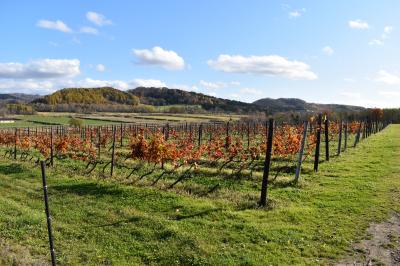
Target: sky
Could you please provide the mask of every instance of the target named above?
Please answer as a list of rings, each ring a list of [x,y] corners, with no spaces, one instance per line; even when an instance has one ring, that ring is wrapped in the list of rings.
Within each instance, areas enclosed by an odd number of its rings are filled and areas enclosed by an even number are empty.
[[[270,1],[260,0],[204,0],[200,1],[172,0],[113,1],[107,0],[74,0],[42,1],[0,0],[0,93],[14,93],[47,94],[66,87],[88,87],[111,86],[125,91],[140,86],[168,87],[198,92],[214,96],[249,102],[262,98],[300,98],[310,102],[350,104],[371,107],[400,107],[400,19],[398,15],[400,8],[400,0],[309,1],[305,0]]]

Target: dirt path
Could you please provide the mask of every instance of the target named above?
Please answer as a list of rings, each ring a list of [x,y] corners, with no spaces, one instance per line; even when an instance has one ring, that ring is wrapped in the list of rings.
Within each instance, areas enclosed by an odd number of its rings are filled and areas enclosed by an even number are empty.
[[[385,222],[377,224],[372,224],[368,230],[369,239],[364,240],[357,244],[353,247],[355,254],[339,263],[337,266],[360,265],[386,265],[390,266],[395,265],[400,265],[400,214],[395,214],[391,219]]]
[[[45,266],[49,265],[45,259],[39,258],[34,258],[31,254],[27,248],[17,245],[11,245],[0,238],[0,265],[8,265],[31,266]]]

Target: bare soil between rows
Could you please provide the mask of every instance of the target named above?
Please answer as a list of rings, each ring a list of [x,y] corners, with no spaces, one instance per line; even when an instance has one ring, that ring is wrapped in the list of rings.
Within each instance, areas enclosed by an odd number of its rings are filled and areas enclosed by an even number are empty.
[[[400,213],[396,213],[387,221],[380,223],[371,224],[367,231],[368,235],[367,239],[363,240],[353,246],[354,254],[351,256],[338,263],[337,266],[350,266],[348,265],[360,266],[375,265],[400,266]]]

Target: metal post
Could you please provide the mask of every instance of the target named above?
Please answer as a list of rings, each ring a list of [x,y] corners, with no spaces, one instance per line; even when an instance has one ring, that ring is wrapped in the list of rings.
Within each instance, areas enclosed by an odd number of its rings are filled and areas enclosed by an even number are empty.
[[[341,120],[339,127],[339,131],[338,144],[337,155],[340,155],[341,151],[342,135],[343,127],[343,123]]]
[[[329,161],[329,156],[330,158],[329,153],[329,121],[327,115],[324,122],[325,144],[325,160],[328,161]]]
[[[260,203],[259,201],[260,206],[266,206],[267,202],[267,193],[268,181],[270,166],[272,150],[273,138],[274,124],[274,120],[271,118],[268,123],[268,129],[267,142],[266,155],[264,164],[264,168],[262,184],[261,190]]]
[[[111,173],[110,171],[111,178],[113,176],[115,160],[115,149],[116,133],[116,126],[113,126],[113,138],[112,149],[111,166]]]
[[[315,152],[314,165],[314,171],[317,172],[318,172],[319,161],[320,151],[321,132],[322,122],[322,116],[320,113],[318,116],[317,134],[317,140]]]
[[[299,179],[300,175],[302,162],[303,158],[304,150],[306,142],[307,135],[308,121],[305,121],[304,124],[303,134],[302,138],[301,145],[299,153],[298,161],[295,176],[295,182],[297,183]]]
[[[42,179],[44,196],[45,208],[46,216],[47,220],[47,224],[49,243],[50,250],[52,265],[55,266],[56,264],[56,260],[54,246],[53,242],[51,217],[50,212],[48,200],[48,196],[46,179],[46,175],[45,166],[46,166],[45,161],[41,161],[41,165]]]

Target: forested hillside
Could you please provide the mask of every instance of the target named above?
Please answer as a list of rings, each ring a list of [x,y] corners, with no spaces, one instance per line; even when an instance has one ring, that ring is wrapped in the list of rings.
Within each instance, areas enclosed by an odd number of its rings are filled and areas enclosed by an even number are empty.
[[[139,101],[138,97],[126,92],[121,91],[110,87],[101,87],[99,88],[69,88],[60,90],[52,94],[45,96],[34,101],[34,103],[40,103],[53,105],[60,104],[112,104],[116,103],[119,104],[138,105]]]
[[[204,109],[210,111],[235,112],[245,112],[245,113],[264,110],[264,108],[256,106],[252,104],[233,100],[223,99],[194,92],[190,92],[178,89],[158,88],[150,87],[152,88],[138,87],[138,88],[128,91],[130,93],[138,97],[139,97],[141,103],[146,104],[160,106],[180,104],[185,105],[200,105]]]

